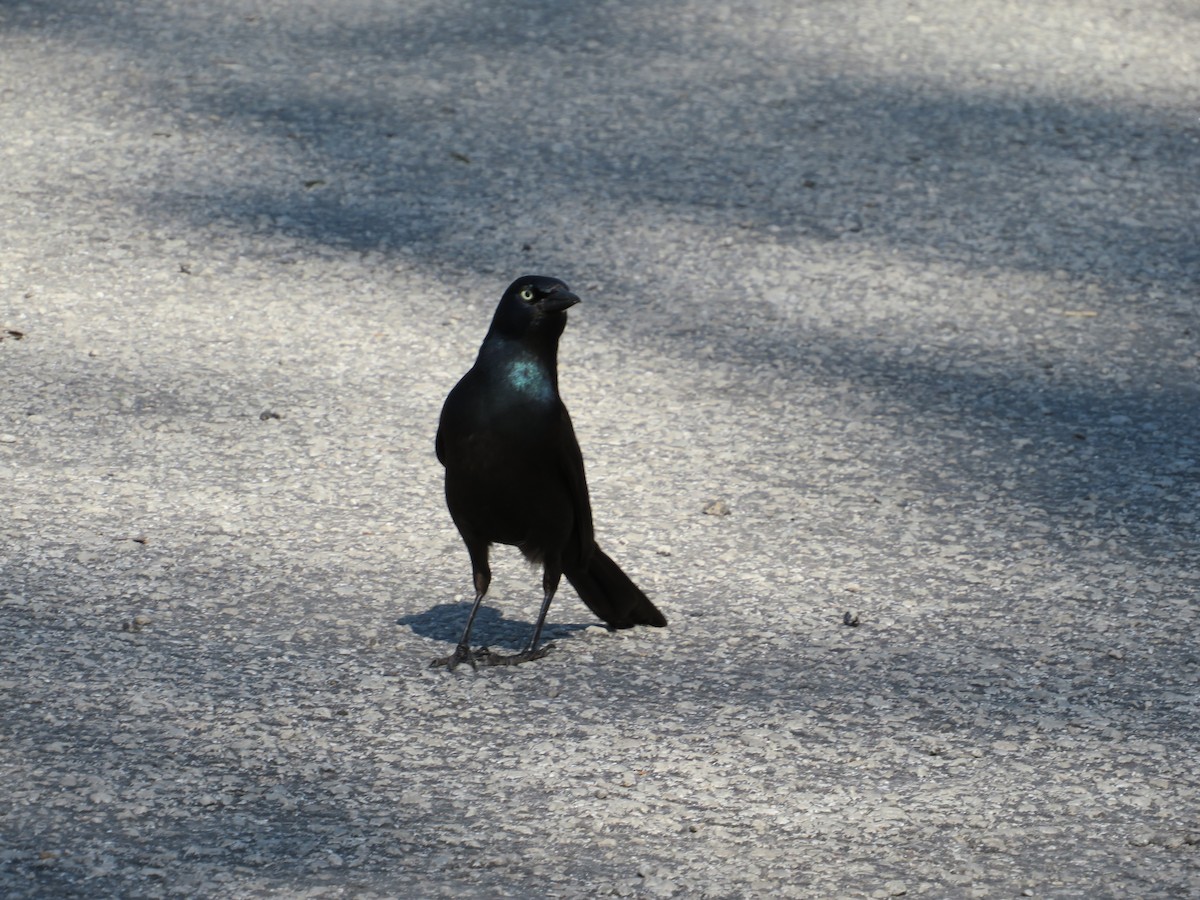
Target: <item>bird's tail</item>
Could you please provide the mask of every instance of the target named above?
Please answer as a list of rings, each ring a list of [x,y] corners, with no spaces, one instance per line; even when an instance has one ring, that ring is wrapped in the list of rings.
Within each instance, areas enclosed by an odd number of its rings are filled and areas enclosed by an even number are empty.
[[[663,627],[667,624],[666,618],[620,567],[597,546],[593,550],[586,568],[575,566],[567,566],[563,572],[580,597],[591,611],[613,628],[622,629],[640,625]]]

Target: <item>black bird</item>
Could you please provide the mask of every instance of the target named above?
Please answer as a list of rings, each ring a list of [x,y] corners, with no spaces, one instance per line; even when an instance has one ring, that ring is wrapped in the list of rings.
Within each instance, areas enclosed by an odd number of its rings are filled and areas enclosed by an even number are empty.
[[[431,664],[453,668],[460,663],[513,664],[543,657],[550,647],[538,645],[553,596],[564,574],[593,613],[617,630],[637,625],[666,626],[666,618],[620,568],[596,544],[582,456],[569,415],[558,393],[556,348],[567,321],[566,310],[580,301],[561,280],[542,276],[525,276],[512,283],[502,296],[475,363],[449,394],[442,409],[436,441],[436,455],[446,469],[445,488],[448,508],[466,546],[473,571],[475,600],[456,652]],[[532,637],[524,652],[506,656],[470,648],[471,628],[490,584],[489,548],[494,542],[517,546],[529,562],[543,565],[543,601]]]

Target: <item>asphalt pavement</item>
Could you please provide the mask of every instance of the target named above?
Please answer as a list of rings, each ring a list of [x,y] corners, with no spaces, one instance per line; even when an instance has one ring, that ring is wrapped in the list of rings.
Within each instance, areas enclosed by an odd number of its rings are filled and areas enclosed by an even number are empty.
[[[249,2],[0,2],[0,892],[5,898],[306,897],[1192,897],[1200,895],[1200,384],[1200,14],[1190,2],[659,2]],[[441,399],[470,364],[504,286],[525,272],[559,276],[580,296],[560,348],[560,383],[587,461],[599,542],[665,611],[670,627],[608,634],[565,585],[550,612],[548,657],[514,668],[429,670],[456,642],[471,600],[469,561],[444,507],[433,441]],[[492,592],[474,635],[496,649],[520,648],[538,611],[541,579],[508,547],[495,550]]]

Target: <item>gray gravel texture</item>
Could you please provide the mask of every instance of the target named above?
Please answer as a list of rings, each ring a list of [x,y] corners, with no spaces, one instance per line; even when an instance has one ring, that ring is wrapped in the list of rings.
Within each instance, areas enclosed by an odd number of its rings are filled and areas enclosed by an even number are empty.
[[[0,487],[0,893],[5,897],[1193,897],[1200,894],[1199,646],[1200,272],[1200,15],[1194,2],[782,2],[383,2],[49,0],[0,3]],[[561,276],[584,297],[563,338],[561,380],[588,462],[599,538],[671,618],[669,629],[607,634],[567,588],[551,610],[552,654],[526,667],[446,673],[425,668],[456,641],[470,600],[468,560],[444,508],[432,443],[441,399],[470,363],[503,287],[525,271]],[[493,594],[475,634],[495,648],[518,648],[537,613],[538,579],[511,549],[497,548]]]

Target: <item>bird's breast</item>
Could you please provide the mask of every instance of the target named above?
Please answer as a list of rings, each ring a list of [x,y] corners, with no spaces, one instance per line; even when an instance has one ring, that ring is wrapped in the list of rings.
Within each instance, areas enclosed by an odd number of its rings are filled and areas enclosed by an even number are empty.
[[[539,444],[549,439],[561,424],[563,413],[553,381],[535,358],[516,356],[492,365],[474,367],[456,386],[444,405],[439,427],[439,448],[448,467],[467,468],[491,465],[496,456],[520,459],[535,453]]]

